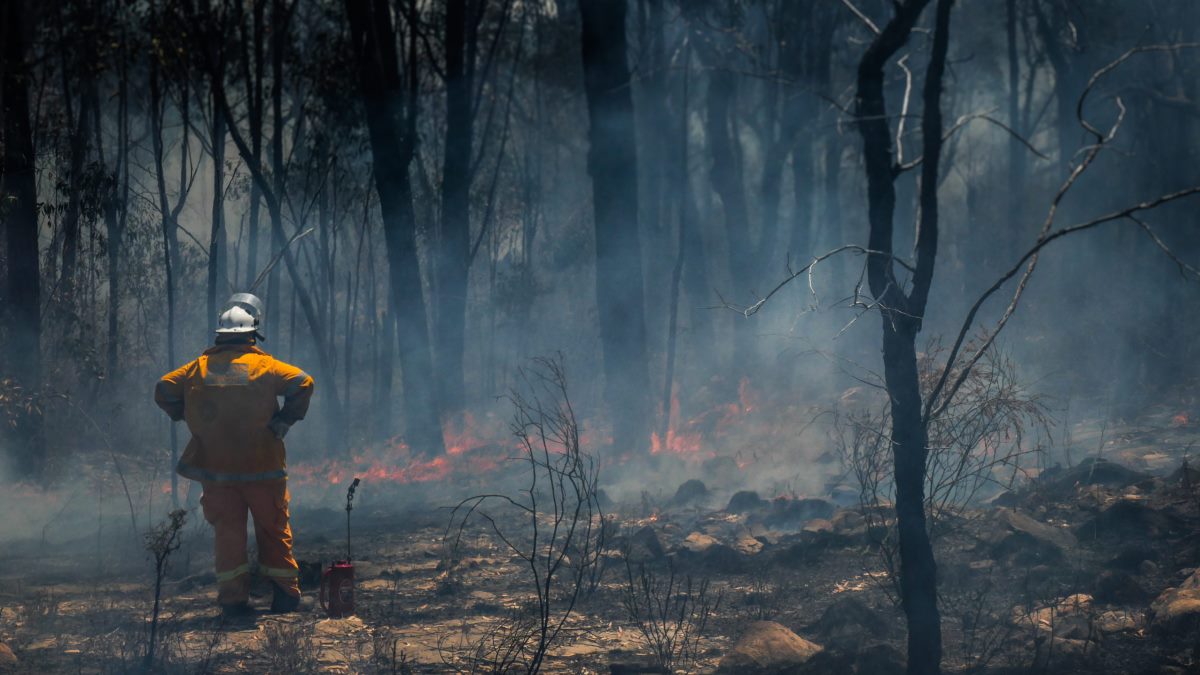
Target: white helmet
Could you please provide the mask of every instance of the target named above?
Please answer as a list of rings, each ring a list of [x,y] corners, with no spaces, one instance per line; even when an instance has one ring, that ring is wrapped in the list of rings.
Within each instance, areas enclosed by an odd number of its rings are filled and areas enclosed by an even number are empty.
[[[235,293],[227,300],[226,307],[239,307],[251,314],[254,317],[260,319],[263,317],[263,303],[258,297],[250,293]]]
[[[257,333],[259,320],[240,306],[235,306],[223,312],[219,318],[218,326],[215,332],[219,334],[234,334]]]

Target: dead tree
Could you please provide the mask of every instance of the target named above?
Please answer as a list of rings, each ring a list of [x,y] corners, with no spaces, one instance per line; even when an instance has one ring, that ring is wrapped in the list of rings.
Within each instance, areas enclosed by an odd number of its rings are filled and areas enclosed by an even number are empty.
[[[583,72],[589,119],[588,170],[592,181],[596,256],[596,288],[599,329],[603,347],[607,402],[613,425],[613,445],[619,451],[639,451],[647,449],[651,426],[644,309],[642,255],[639,237],[637,158],[634,134],[635,124],[625,32],[626,4],[623,0],[584,0],[580,3]]]
[[[847,244],[817,257],[791,274],[749,308],[735,308],[747,316],[755,313],[776,293],[794,279],[809,275],[816,264],[850,250],[867,256],[867,278],[874,301],[855,305],[878,311],[883,318],[884,376],[891,420],[889,441],[893,455],[900,565],[900,595],[908,621],[909,673],[935,673],[940,671],[940,626],[936,594],[936,568],[926,521],[924,487],[926,479],[930,426],[946,414],[1017,308],[1044,248],[1054,241],[1113,222],[1128,221],[1138,226],[1176,265],[1185,277],[1200,281],[1200,271],[1171,251],[1140,214],[1200,193],[1200,185],[1165,194],[1075,224],[1054,228],[1060,204],[1101,152],[1109,146],[1121,124],[1125,108],[1119,96],[1114,98],[1118,119],[1104,132],[1083,117],[1085,101],[1098,82],[1136,54],[1177,50],[1181,45],[1150,45],[1133,48],[1092,75],[1075,106],[1076,121],[1091,138],[1052,199],[1036,242],[972,304],[928,393],[922,396],[914,342],[924,316],[937,248],[937,164],[943,140],[963,126],[966,115],[943,133],[938,105],[948,39],[949,14],[953,0],[938,0],[932,54],[924,88],[923,156],[904,165],[892,162],[890,130],[883,96],[883,66],[904,44],[928,0],[912,0],[899,4],[895,15],[882,31],[870,24],[876,36],[859,65],[856,119],[864,144],[871,228],[869,248]],[[919,166],[922,170],[920,199],[921,213],[914,265],[892,255],[892,219],[895,202],[894,177],[902,170]],[[998,321],[975,342],[966,341],[987,301],[1016,278],[1014,292]],[[900,266],[911,274],[911,290],[905,293],[895,271]]]
[[[406,68],[402,78],[390,10],[387,6],[365,0],[346,0],[359,71],[359,77],[371,143],[375,185],[380,201],[389,266],[391,304],[397,314],[395,321],[404,396],[407,429],[410,445],[427,454],[440,455],[444,449],[436,397],[428,391],[434,376],[425,300],[416,245],[416,223],[409,169],[417,148],[417,67],[416,2],[411,0],[405,4],[411,33],[407,40]]]
[[[927,528],[924,495],[928,437],[923,413],[915,341],[925,314],[938,246],[938,172],[942,141],[940,103],[947,50],[950,12],[954,0],[938,0],[932,51],[923,93],[923,158],[920,193],[921,212],[910,291],[898,280],[893,252],[893,222],[896,199],[894,182],[900,170],[893,160],[893,148],[884,95],[884,66],[906,42],[929,0],[908,0],[897,5],[894,16],[869,45],[858,66],[855,118],[863,143],[863,154],[868,183],[869,249],[867,264],[868,285],[882,319],[884,378],[891,405],[891,444],[894,460],[901,599],[908,626],[908,674],[937,673],[940,669],[942,643],[936,584],[937,569]]]
[[[35,151],[30,117],[28,45],[26,39],[31,33],[31,22],[25,15],[25,2],[6,2],[0,9],[0,60],[0,79],[4,141],[0,169],[0,194],[5,207],[2,215],[7,245],[7,285],[3,313],[8,342],[4,356],[5,375],[10,377],[28,394],[41,388],[41,293],[39,263]],[[17,453],[14,458],[17,472],[27,477],[40,477],[45,464],[41,414],[34,406],[22,419],[15,432]]]

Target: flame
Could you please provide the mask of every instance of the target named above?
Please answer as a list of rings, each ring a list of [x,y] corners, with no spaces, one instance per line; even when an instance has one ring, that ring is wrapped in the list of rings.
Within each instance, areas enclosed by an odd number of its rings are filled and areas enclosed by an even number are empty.
[[[726,445],[730,434],[744,427],[748,417],[760,404],[760,395],[747,378],[743,377],[739,383],[737,401],[717,405],[685,421],[681,421],[679,396],[677,391],[672,392],[670,407],[671,422],[664,439],[659,432],[653,432],[650,440],[651,454],[668,453],[698,459],[710,459],[717,455],[717,448]]]
[[[352,477],[358,477],[375,482],[386,482],[402,484],[444,481],[455,475],[480,476],[496,469],[504,458],[510,454],[509,442],[500,442],[507,434],[494,423],[483,429],[471,414],[467,412],[459,425],[448,423],[443,426],[443,438],[446,450],[446,455],[430,457],[417,453],[400,437],[395,437],[384,443],[355,449],[351,452],[348,460],[331,460],[314,463],[302,463],[288,470],[291,479],[305,483],[338,485]]]

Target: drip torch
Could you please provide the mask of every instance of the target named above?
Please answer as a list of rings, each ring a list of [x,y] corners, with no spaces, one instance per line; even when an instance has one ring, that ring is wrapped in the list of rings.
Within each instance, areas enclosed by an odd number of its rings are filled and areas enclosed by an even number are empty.
[[[320,605],[330,618],[339,618],[355,614],[354,593],[354,570],[351,553],[350,519],[355,492],[360,483],[360,479],[355,477],[348,489],[345,509],[347,524],[347,552],[346,559],[333,562],[323,574],[319,594]]]

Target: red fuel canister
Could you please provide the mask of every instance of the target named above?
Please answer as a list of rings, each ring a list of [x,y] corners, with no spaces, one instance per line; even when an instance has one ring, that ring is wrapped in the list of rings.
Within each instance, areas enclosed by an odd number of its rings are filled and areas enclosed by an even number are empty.
[[[339,618],[355,614],[354,581],[354,567],[350,561],[335,561],[323,574],[319,594],[320,605],[330,618]]]
[[[347,559],[335,562],[323,573],[319,593],[319,601],[322,608],[330,618],[340,618],[355,614],[355,598],[354,588],[355,578],[350,545],[350,515],[353,508],[352,504],[356,489],[360,483],[360,478],[354,478],[347,492],[347,501],[345,509],[347,514]]]

